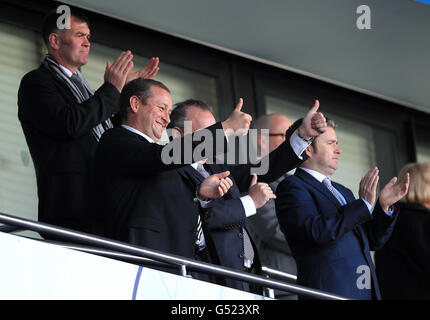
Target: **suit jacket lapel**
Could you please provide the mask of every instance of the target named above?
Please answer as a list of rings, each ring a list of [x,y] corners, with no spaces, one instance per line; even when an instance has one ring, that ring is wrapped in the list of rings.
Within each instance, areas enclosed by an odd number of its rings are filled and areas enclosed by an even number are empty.
[[[341,205],[334,195],[320,182],[311,175],[305,171],[299,168],[295,171],[294,175],[298,176],[300,178],[307,183],[311,185],[319,191],[335,204],[336,208],[340,208]]]
[[[298,168],[294,174],[298,176],[308,183],[310,184],[321,192],[327,197],[335,204],[338,209],[342,206],[339,202],[325,186],[305,171]],[[342,194],[346,201],[348,203],[355,200],[352,194],[345,188],[341,185],[337,183],[333,182],[333,186]],[[363,249],[366,247],[364,241],[365,235],[364,231],[360,225],[357,225],[353,230],[353,231],[360,241]]]

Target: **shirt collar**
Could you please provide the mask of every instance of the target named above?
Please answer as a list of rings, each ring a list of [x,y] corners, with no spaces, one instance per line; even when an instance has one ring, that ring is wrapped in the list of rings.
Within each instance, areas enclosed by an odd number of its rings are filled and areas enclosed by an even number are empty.
[[[134,128],[123,124],[122,127],[126,129],[143,137],[149,142],[151,143],[155,143],[155,141],[151,138],[138,130]]]
[[[316,171],[311,169],[300,167],[300,169],[305,171],[311,175],[320,182],[322,183],[322,181],[326,178],[331,178],[327,177],[319,172]]]
[[[201,160],[196,162],[190,165],[193,167],[193,168],[197,170],[197,166],[200,164],[204,165],[206,163],[207,159],[203,159]]]
[[[61,69],[65,72],[68,77],[70,78],[73,74],[69,69],[61,65],[59,65]]]

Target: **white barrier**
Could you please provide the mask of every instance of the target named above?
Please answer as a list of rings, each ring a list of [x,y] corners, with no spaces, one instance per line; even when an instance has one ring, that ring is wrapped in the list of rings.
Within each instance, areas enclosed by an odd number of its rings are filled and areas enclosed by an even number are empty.
[[[60,247],[55,245],[0,232],[0,299],[5,300],[25,299],[50,300],[145,300],[163,299],[172,300],[178,299],[185,300],[220,300],[224,299],[233,300],[263,300],[262,296],[252,294],[241,291],[151,269],[132,264]]]

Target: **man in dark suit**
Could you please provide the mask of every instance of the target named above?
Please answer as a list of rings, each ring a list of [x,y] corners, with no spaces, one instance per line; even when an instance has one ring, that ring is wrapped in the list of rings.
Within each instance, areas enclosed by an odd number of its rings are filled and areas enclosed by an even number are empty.
[[[213,199],[224,194],[231,185],[224,185],[228,172],[212,175],[196,186],[190,184],[185,177],[185,173],[173,169],[180,168],[186,164],[185,158],[190,155],[185,151],[189,141],[190,153],[201,143],[195,136],[189,135],[181,139],[176,139],[165,146],[156,143],[161,137],[163,131],[170,121],[170,113],[172,109],[172,101],[168,88],[158,81],[137,79],[128,83],[121,92],[120,103],[121,126],[107,131],[101,138],[96,154],[96,180],[98,184],[95,190],[100,194],[95,199],[98,225],[106,225],[105,236],[137,245],[194,259],[199,230],[198,225],[199,197],[202,201],[207,198]],[[229,118],[208,128],[215,146],[218,133],[225,140],[224,131],[234,133],[242,130],[245,134],[248,130],[251,117],[241,111],[242,99]],[[180,161],[171,163],[167,162],[168,154],[163,152],[173,145],[179,148],[172,151],[180,155]]]
[[[295,260],[283,233],[280,228],[276,214],[275,205],[275,199],[268,201],[265,205],[258,209],[256,214],[248,218],[249,227],[254,239],[260,255],[262,265],[274,269],[294,275],[298,274]],[[283,114],[271,114],[264,115],[252,122],[251,129],[269,129],[268,135],[260,132],[257,137],[257,153],[262,156],[261,151],[265,149],[265,145],[268,145],[268,152],[275,150],[279,145],[285,141],[285,133],[292,124],[291,120]],[[278,299],[297,299],[297,295],[281,291],[275,290],[275,297]],[[276,180],[268,184],[275,194],[278,184],[286,177],[286,173]]]
[[[316,112],[317,104],[308,114],[302,123],[298,122],[286,133],[286,142],[265,158],[254,164],[233,165],[225,164],[205,164],[204,169],[210,174],[229,170],[233,185],[223,197],[215,200],[208,204],[202,214],[203,218],[204,231],[209,247],[209,252],[212,256],[212,261],[223,266],[245,271],[260,273],[261,269],[257,249],[249,233],[246,217],[256,214],[256,209],[261,207],[270,199],[274,198],[273,192],[266,182],[274,181],[285,172],[296,166],[303,160],[299,157],[308,144],[297,136],[297,132],[306,128],[302,134],[308,136],[317,136],[319,131],[311,128],[311,119],[321,120],[319,129],[324,128],[325,123],[322,114]],[[174,135],[182,136],[191,132],[195,132],[204,127],[216,122],[210,108],[203,101],[195,100],[188,100],[177,104],[172,113],[169,127],[173,128]],[[251,168],[259,167],[263,161],[268,161],[268,171],[264,175],[258,176],[258,180],[263,182],[257,182],[257,176],[251,176]],[[230,279],[226,279],[225,285],[246,291],[250,289],[247,283]],[[296,151],[291,145],[290,137],[294,134],[302,148]],[[187,171],[194,172],[194,176],[200,175],[200,170],[187,167]],[[184,121],[190,121],[191,125],[186,126]],[[202,180],[205,173],[203,172],[200,177]]]
[[[105,129],[112,126],[110,118],[118,109],[119,95],[125,82],[139,76],[153,77],[157,71],[158,59],[153,59],[145,68],[133,74],[132,54],[124,51],[112,64],[108,64],[104,76],[105,82],[96,92],[92,90],[78,69],[87,63],[90,46],[90,32],[88,18],[74,10],[69,18],[71,28],[60,30],[57,24],[60,15],[54,11],[45,16],[43,28],[43,37],[48,50],[48,54],[39,68],[28,73],[22,79],[18,93],[18,114],[34,164],[37,180],[39,203],[38,209],[39,221],[83,231],[88,231],[87,214],[87,205],[91,191],[90,172],[98,140]]]
[[[295,173],[279,184],[276,194],[276,210],[280,225],[292,250],[297,263],[297,283],[306,286],[357,299],[380,299],[380,293],[373,263],[370,254],[370,250],[378,250],[389,238],[398,213],[398,208],[392,205],[405,195],[408,188],[410,178],[406,177],[404,182],[395,185],[396,177],[391,180],[380,192],[379,200],[376,199],[376,187],[379,179],[377,167],[372,168],[362,179],[359,186],[359,199],[355,199],[351,191],[339,184],[333,182],[328,178],[336,171],[341,150],[338,145],[334,122],[327,120],[327,131],[313,141],[312,145],[306,149],[307,159]],[[373,213],[369,210],[375,205]]]

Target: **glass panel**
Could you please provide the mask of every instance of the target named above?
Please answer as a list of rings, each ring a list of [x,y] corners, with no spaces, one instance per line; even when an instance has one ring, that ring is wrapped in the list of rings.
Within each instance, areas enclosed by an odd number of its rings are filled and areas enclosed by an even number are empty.
[[[29,71],[37,68],[46,50],[41,43],[40,34],[5,24],[0,24],[0,180],[0,212],[33,220],[37,220],[37,208],[38,204],[37,191],[37,186],[34,167],[17,114],[17,93],[22,77]],[[201,99],[212,105],[217,117],[218,112],[217,84],[214,78],[161,62],[157,80],[162,81],[171,89],[174,103],[190,98]],[[83,67],[83,72],[93,88],[97,89],[103,82],[103,77],[107,59],[113,62],[120,51],[101,45],[93,44],[88,66]],[[145,65],[148,59],[142,57],[134,56],[135,70]]]
[[[195,99],[199,99],[204,101],[213,107],[216,119],[218,119],[219,111],[219,105],[217,91],[217,83],[216,78],[191,71],[172,65],[160,61],[160,69],[155,79],[160,81],[168,87],[171,92],[172,99],[174,104],[191,98]],[[89,60],[88,64],[82,68],[83,74],[94,89],[100,87],[103,82],[103,77],[107,59],[112,63],[119,54],[120,50],[97,44],[92,44]],[[134,55],[133,61],[135,71],[145,66],[149,59],[145,57]],[[168,141],[165,133],[159,143],[163,144]]]
[[[420,142],[417,146],[417,162],[424,163],[424,162],[429,163],[430,163],[430,144],[426,145],[427,144],[420,144]]]
[[[39,34],[5,24],[0,24],[0,212],[18,216],[28,219],[37,220],[37,188],[34,167],[17,114],[17,93],[21,79],[27,72],[38,67],[40,60],[40,49]]]

